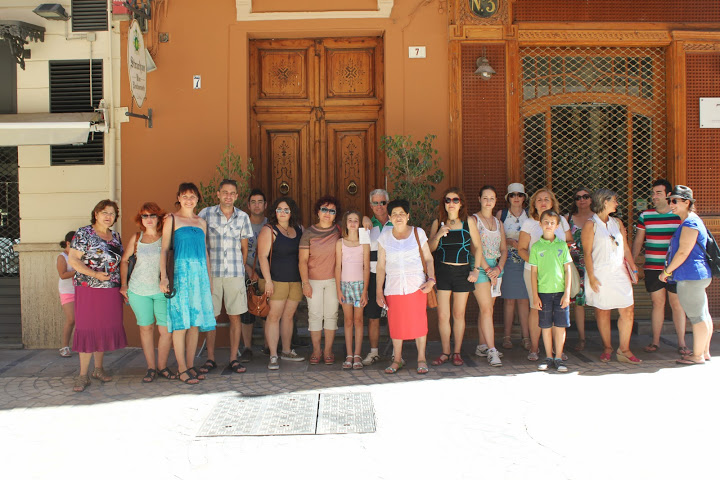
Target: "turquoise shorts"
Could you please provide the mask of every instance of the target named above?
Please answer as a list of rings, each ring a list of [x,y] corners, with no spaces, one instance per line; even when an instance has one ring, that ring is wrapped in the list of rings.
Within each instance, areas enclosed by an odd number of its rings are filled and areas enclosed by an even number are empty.
[[[487,276],[486,272],[482,269],[481,269],[478,274],[478,278],[476,282],[474,283],[478,284],[481,283],[486,283],[490,282],[490,278]],[[486,258],[487,263],[490,267],[494,267],[497,266],[497,259],[491,258]],[[502,273],[498,277],[502,277]]]
[[[129,303],[136,317],[138,326],[149,326],[155,323],[159,326],[167,327],[167,300],[163,293],[147,296],[138,295],[128,290]]]

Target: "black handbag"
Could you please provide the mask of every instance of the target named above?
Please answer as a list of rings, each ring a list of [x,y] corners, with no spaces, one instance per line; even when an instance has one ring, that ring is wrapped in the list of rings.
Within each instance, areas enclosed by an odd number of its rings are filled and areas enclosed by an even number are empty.
[[[170,299],[174,297],[177,292],[174,283],[174,265],[175,261],[174,250],[174,242],[175,228],[174,215],[171,215],[172,219],[172,227],[171,241],[169,249],[167,253],[166,262],[166,273],[169,283],[168,287],[170,292],[164,294],[166,298]]]
[[[142,232],[136,233],[136,238],[134,244],[134,249],[133,254],[129,257],[128,261],[126,279],[127,284],[129,284],[132,273],[136,264],[137,258],[137,246],[140,239],[142,235]]]

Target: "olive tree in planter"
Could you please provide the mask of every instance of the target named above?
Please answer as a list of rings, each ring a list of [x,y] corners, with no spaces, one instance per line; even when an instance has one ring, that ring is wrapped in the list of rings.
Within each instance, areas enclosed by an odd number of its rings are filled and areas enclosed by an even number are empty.
[[[215,172],[213,177],[207,184],[200,182],[198,187],[202,197],[202,201],[198,205],[198,210],[218,203],[218,199],[216,194],[219,189],[220,182],[224,179],[228,179],[235,180],[238,185],[238,196],[235,202],[236,208],[242,208],[246,206],[246,202],[251,189],[251,182],[254,170],[252,159],[249,158],[244,166],[241,156],[233,151],[234,147],[230,144],[223,153],[222,159],[219,164],[215,166]]]
[[[432,145],[435,135],[426,135],[423,141],[413,141],[411,136],[395,136],[383,136],[380,140],[380,148],[385,154],[388,160],[386,167],[386,171],[392,199],[405,199],[410,203],[411,215],[410,223],[423,228],[428,231],[433,219],[436,218],[436,211],[439,201],[433,198],[436,187],[444,178],[444,173],[440,168],[437,156],[438,152]]]

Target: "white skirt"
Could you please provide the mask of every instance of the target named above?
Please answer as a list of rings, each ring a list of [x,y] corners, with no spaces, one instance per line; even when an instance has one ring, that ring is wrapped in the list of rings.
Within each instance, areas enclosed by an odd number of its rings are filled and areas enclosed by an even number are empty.
[[[617,267],[607,267],[595,268],[595,277],[600,283],[599,292],[593,291],[589,283],[587,271],[585,275],[585,284],[586,305],[594,307],[603,310],[608,310],[628,307],[634,305],[633,288],[624,265]]]

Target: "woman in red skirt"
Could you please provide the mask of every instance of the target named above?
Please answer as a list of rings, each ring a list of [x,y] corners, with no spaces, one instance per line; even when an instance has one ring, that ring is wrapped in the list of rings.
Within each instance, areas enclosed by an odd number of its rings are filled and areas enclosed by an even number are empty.
[[[426,374],[428,370],[425,354],[426,338],[428,330],[426,309],[427,295],[435,285],[433,259],[427,243],[427,236],[422,229],[408,225],[410,214],[408,201],[400,199],[389,202],[387,207],[393,225],[393,229],[384,229],[378,239],[377,284],[376,301],[381,307],[387,308],[389,329],[394,349],[393,363],[384,370],[388,374],[394,374],[405,364],[402,358],[403,340],[415,340],[418,352],[418,374]],[[424,271],[421,252],[427,266],[427,276]]]

